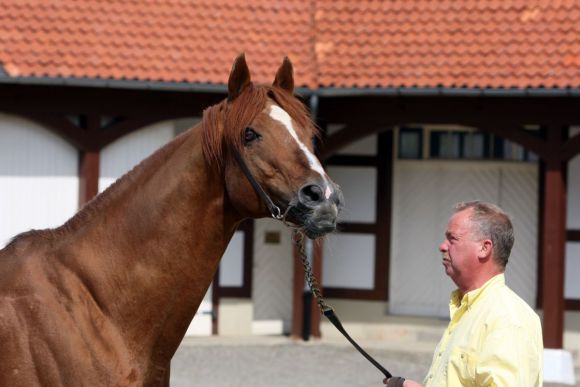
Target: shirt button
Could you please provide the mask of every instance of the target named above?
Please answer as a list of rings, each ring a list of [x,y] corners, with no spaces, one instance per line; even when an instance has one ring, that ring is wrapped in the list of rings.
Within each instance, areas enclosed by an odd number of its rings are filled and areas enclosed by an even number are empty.
[[[439,352],[438,355],[440,358],[442,356],[442,352]]]

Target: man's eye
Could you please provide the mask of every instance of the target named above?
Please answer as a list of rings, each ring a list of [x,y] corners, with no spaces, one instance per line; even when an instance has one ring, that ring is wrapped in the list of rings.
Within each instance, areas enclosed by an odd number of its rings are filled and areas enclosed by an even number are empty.
[[[245,131],[244,136],[244,140],[245,144],[249,144],[249,143],[258,139],[261,137],[258,133],[251,128],[246,128]]]

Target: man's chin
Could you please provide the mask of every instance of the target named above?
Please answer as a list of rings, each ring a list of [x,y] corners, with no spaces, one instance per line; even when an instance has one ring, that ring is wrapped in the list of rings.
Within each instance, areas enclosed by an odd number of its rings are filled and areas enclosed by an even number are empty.
[[[453,270],[450,264],[450,262],[446,261],[445,261],[442,263],[446,274],[451,277],[453,273]]]

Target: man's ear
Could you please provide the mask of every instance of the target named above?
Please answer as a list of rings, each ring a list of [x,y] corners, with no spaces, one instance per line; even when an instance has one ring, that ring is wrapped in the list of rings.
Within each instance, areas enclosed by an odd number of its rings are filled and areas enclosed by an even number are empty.
[[[478,252],[478,256],[480,259],[484,259],[489,257],[492,255],[493,251],[493,243],[490,239],[486,239],[482,241]]]
[[[288,57],[285,57],[283,61],[276,74],[275,79],[272,86],[276,86],[286,91],[290,94],[293,94],[294,88],[293,70],[293,66],[291,62]]]
[[[242,92],[251,82],[249,69],[246,62],[244,53],[241,53],[235,60],[231,70],[228,82],[228,100],[232,101],[239,96]]]

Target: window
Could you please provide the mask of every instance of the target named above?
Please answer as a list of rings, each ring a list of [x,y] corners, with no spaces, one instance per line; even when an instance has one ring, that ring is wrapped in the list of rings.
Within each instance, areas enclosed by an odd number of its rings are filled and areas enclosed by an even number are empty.
[[[423,132],[422,128],[401,128],[399,136],[399,159],[422,159],[422,143]]]
[[[482,159],[489,158],[489,135],[484,133],[463,131],[432,131],[430,140],[431,158],[452,159]]]
[[[447,130],[433,129],[425,131],[419,127],[401,127],[399,131],[398,148],[398,159],[417,160],[426,158],[450,160],[499,160],[535,162],[539,159],[537,155],[520,145],[509,140],[488,133],[469,130]],[[424,157],[423,150],[424,140],[429,144],[428,156]]]

